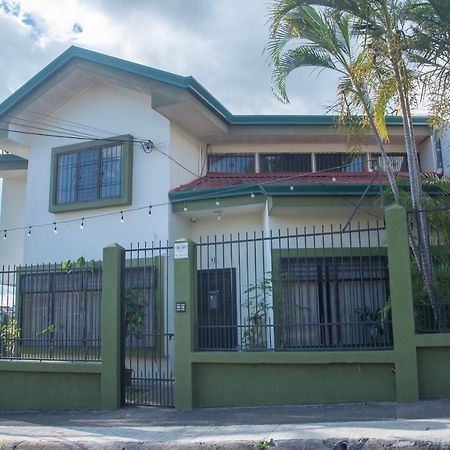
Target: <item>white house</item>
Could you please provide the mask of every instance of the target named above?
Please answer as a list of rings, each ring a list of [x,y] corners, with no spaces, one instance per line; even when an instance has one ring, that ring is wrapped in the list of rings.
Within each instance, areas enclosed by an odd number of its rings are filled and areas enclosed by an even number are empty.
[[[127,247],[130,242],[171,241],[180,237],[196,239],[206,235],[341,223],[347,222],[369,183],[363,206],[353,219],[367,221],[380,215],[375,200],[385,179],[373,176],[372,166],[379,153],[371,134],[363,137],[361,154],[350,156],[345,138],[336,131],[333,116],[313,116],[233,115],[194,78],[180,76],[72,46],[20,88],[0,105],[0,147],[5,153],[0,156],[0,175],[3,179],[0,249],[1,265],[60,261],[81,256],[90,259],[99,259],[104,245],[115,241]],[[435,171],[438,163],[426,118],[416,117],[414,123],[422,171]],[[405,170],[403,134],[400,117],[389,117],[390,142],[387,147],[399,171]]]

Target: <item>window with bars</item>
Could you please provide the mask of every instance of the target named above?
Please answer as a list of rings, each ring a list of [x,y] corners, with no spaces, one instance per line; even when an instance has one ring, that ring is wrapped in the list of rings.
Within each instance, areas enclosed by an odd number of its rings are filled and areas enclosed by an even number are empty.
[[[20,273],[19,278],[19,299],[21,323],[22,344],[28,348],[51,346],[56,347],[99,347],[101,340],[101,312],[102,270],[98,268],[89,268],[70,271],[52,268],[33,273]],[[125,314],[134,315],[134,322],[129,317],[126,336],[126,347],[155,347],[156,315],[156,266],[130,267],[125,269],[124,277],[125,293],[124,298]]]
[[[132,137],[127,135],[100,141],[96,141],[70,146],[66,146],[53,149],[50,212],[57,212],[78,209],[131,204],[132,144]]]
[[[311,153],[279,153],[269,154],[263,153],[259,155],[260,167],[260,172],[312,172]]]
[[[366,170],[366,155],[357,155],[349,153],[315,153],[316,167],[316,171],[346,172],[362,172]]]
[[[255,172],[255,154],[241,154],[231,153],[229,154],[212,154],[208,155],[208,172],[237,173]]]
[[[406,153],[389,153],[387,156],[388,159],[394,172],[408,172],[408,164],[407,157]],[[375,169],[375,167],[380,167],[382,171],[385,171],[385,165],[382,157],[378,154],[372,154],[371,157],[372,164],[372,168]]]
[[[281,258],[281,268],[284,280],[281,285],[281,339],[283,348],[312,347],[353,347],[390,346],[392,339],[384,314],[388,296],[388,284],[387,261],[385,256],[343,257],[303,258]]]

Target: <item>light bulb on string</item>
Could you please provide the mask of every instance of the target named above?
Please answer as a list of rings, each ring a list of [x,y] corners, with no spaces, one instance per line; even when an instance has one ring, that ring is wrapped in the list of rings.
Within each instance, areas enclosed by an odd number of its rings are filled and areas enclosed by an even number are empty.
[[[189,211],[188,210],[187,205],[188,204],[184,203],[183,210],[185,212]]]
[[[221,221],[222,218],[220,214],[217,216],[217,221]]]
[[[7,238],[7,230],[4,230],[4,234],[3,239],[6,240]]]
[[[53,222],[54,228],[53,232],[55,233],[53,234],[57,234],[58,232],[56,222]]]
[[[123,211],[120,211],[121,217],[120,218],[120,222],[123,223],[124,223],[124,220]]]
[[[217,197],[215,202],[216,206],[219,206],[220,204],[219,200]]]
[[[27,235],[30,237],[31,235],[31,228],[33,227],[29,226]]]
[[[82,218],[81,221],[80,225],[80,229],[83,230],[84,228],[84,218]]]
[[[149,206],[148,215],[150,216],[152,213],[152,206],[151,205]]]
[[[255,196],[254,192],[251,192],[251,198],[255,198]]]
[[[290,186],[290,191],[294,191],[294,187],[291,183]]]

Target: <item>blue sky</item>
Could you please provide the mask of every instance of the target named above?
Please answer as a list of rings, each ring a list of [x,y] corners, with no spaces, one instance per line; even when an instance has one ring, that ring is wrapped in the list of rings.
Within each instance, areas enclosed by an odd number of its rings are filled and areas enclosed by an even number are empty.
[[[0,46],[0,102],[8,96],[70,45],[77,45],[183,75],[193,75],[232,112],[238,114],[322,114],[334,100],[336,82],[333,75],[324,73],[320,76],[305,69],[299,70],[290,77],[288,86],[291,103],[285,106],[275,98],[270,87],[271,71],[264,50],[268,34],[267,19],[271,2],[264,0],[83,0],[50,1],[46,0],[0,0],[0,39],[5,45]]]

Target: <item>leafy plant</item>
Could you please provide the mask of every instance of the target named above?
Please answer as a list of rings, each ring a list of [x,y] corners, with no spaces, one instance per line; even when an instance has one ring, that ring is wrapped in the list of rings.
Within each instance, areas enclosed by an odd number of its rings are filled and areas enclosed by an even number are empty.
[[[272,273],[267,273],[262,280],[254,284],[250,284],[244,292],[247,296],[247,300],[244,306],[247,310],[248,314],[245,320],[245,328],[242,337],[242,347],[248,349],[262,349],[267,347],[267,329],[268,315],[269,311],[273,309],[273,305],[267,301],[271,298],[273,289],[272,278]]]
[[[20,329],[17,320],[10,315],[6,314],[2,316],[2,321],[0,325],[0,355],[7,357],[14,356],[15,352],[15,343],[18,338],[20,338]]]
[[[374,343],[384,335],[389,329],[387,325],[391,309],[391,303],[387,302],[382,308],[378,308],[375,310],[373,310],[368,307],[359,308],[355,310],[356,315],[357,314],[359,322],[366,325],[365,329],[366,337],[367,342],[372,342]]]
[[[142,336],[145,316],[145,292],[141,289],[125,289],[125,314],[126,332],[126,336],[133,336],[139,338]]]

